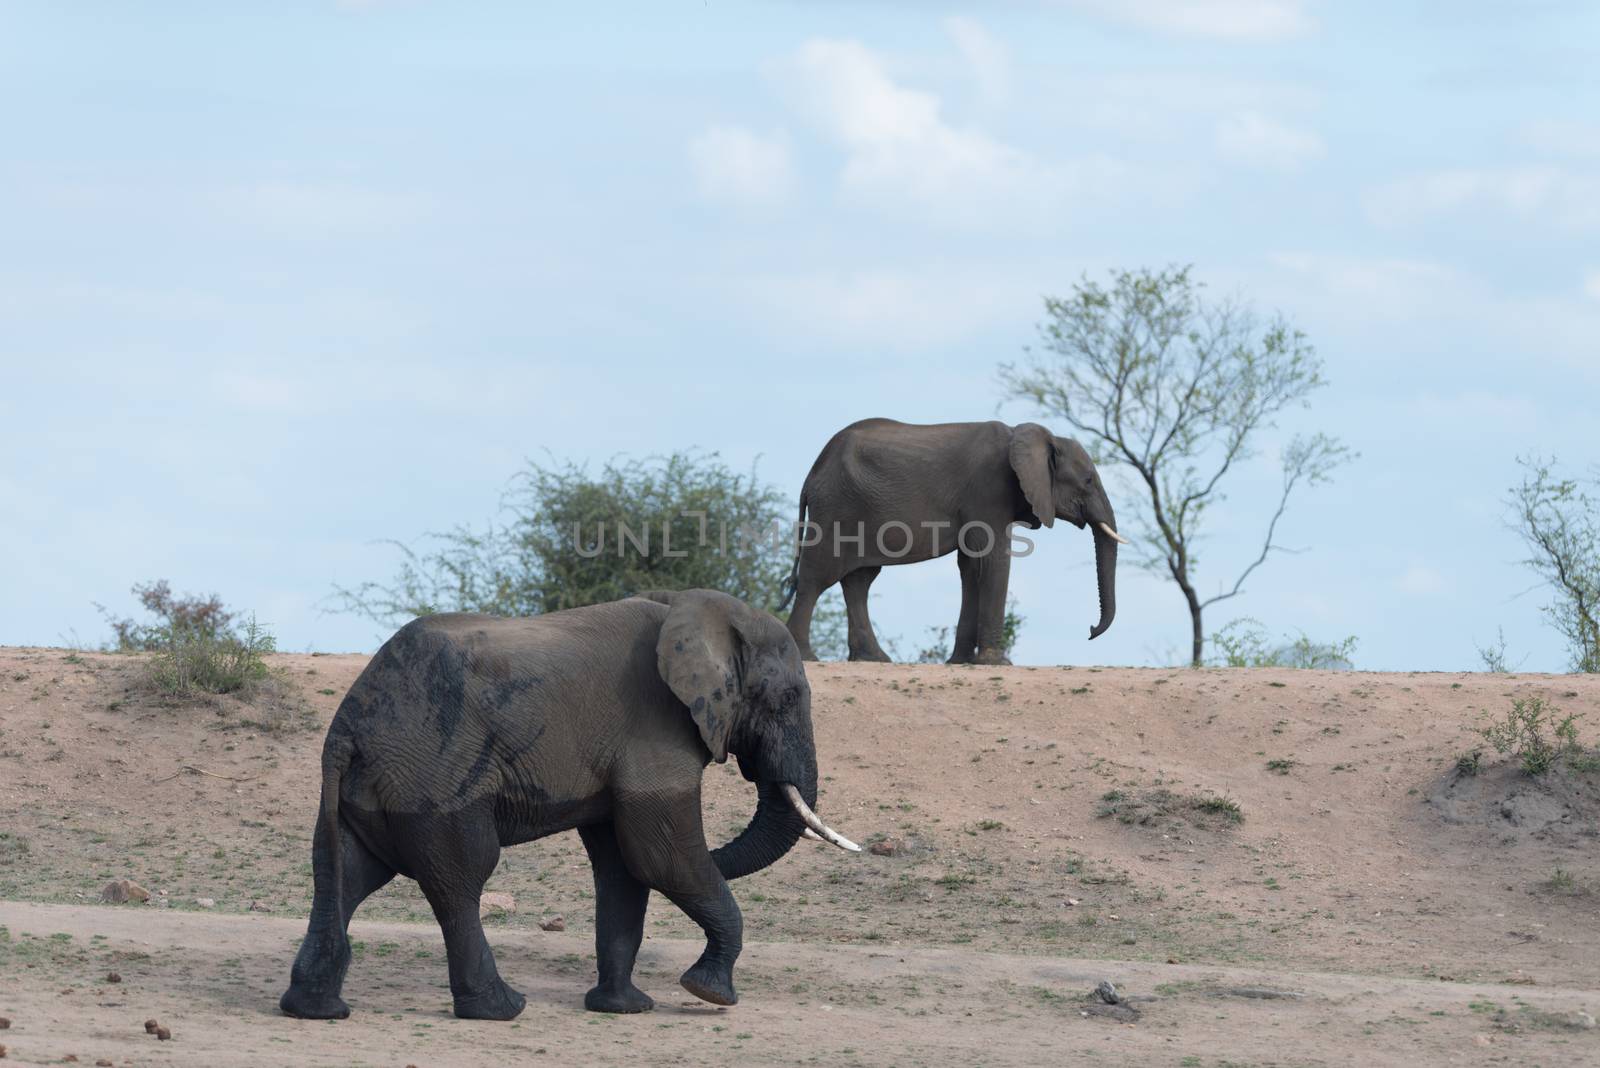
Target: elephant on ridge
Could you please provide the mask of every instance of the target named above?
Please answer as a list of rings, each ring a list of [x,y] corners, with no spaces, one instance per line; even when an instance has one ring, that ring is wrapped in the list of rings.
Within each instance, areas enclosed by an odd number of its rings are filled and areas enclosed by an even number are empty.
[[[854,423],[832,436],[807,475],[799,500],[800,548],[785,588],[784,607],[794,598],[787,626],[805,659],[815,660],[808,633],[816,600],[836,582],[841,583],[848,613],[848,647],[850,660],[888,661],[871,628],[867,592],[883,566],[928,560],[956,552],[963,598],[950,663],[1008,664],[1002,639],[1011,557],[1011,524],[1051,527],[1058,518],[1093,531],[1100,614],[1089,635],[1093,640],[1110,626],[1115,614],[1115,571],[1119,536],[1112,507],[1092,459],[1077,441],[1058,437],[1034,422],[1010,426],[999,421],[918,425],[878,417]]]

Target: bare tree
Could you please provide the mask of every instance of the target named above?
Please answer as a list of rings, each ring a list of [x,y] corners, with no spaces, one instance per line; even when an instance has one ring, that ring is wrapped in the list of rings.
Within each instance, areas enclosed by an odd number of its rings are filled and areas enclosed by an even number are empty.
[[[1258,434],[1275,426],[1275,416],[1322,386],[1321,363],[1303,334],[1277,316],[1263,324],[1249,308],[1231,301],[1205,302],[1189,267],[1113,272],[1109,288],[1083,278],[1066,298],[1045,298],[1046,318],[1040,325],[1041,344],[1023,365],[1002,364],[1000,378],[1009,398],[1032,400],[1047,415],[1064,419],[1078,432],[1097,463],[1129,470],[1147,505],[1134,514],[1134,558],[1140,567],[1169,574],[1183,593],[1192,623],[1192,665],[1203,664],[1205,607],[1241,594],[1246,579],[1281,547],[1273,539],[1295,488],[1324,482],[1351,454],[1343,444],[1324,434],[1293,438],[1281,451],[1282,487],[1256,557],[1233,579],[1207,598],[1196,589],[1197,547],[1207,509],[1224,498],[1221,486],[1228,473],[1256,454]]]
[[[1524,563],[1555,591],[1556,599],[1544,608],[1553,625],[1568,640],[1574,672],[1600,673],[1600,502],[1588,494],[1579,480],[1556,478],[1554,458],[1518,457],[1523,473],[1522,481],[1509,492],[1515,527],[1531,553]],[[1600,489],[1600,476],[1590,479],[1590,486]]]

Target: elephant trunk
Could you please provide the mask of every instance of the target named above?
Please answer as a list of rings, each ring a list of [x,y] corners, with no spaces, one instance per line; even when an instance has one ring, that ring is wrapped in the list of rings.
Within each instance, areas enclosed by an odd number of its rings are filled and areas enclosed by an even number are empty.
[[[755,813],[750,822],[736,838],[712,852],[712,858],[725,879],[737,879],[766,868],[781,858],[795,845],[806,829],[806,822],[785,795],[782,782],[762,777],[758,782],[758,801]],[[794,784],[811,805],[816,801],[816,777],[814,768],[804,782]]]
[[[1100,610],[1099,621],[1091,629],[1089,637],[1093,640],[1109,628],[1114,618],[1116,609],[1115,587],[1116,581],[1115,573],[1118,550],[1118,538],[1114,537],[1115,523],[1108,501],[1104,501],[1104,519],[1097,519],[1091,527],[1094,537],[1098,594]]]

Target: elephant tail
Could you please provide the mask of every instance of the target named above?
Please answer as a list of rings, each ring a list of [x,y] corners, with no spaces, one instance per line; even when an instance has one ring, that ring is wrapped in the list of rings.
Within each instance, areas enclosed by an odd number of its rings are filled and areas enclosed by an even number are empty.
[[[331,877],[331,899],[335,907],[342,908],[344,882],[342,836],[338,809],[342,780],[353,758],[355,747],[353,738],[336,718],[323,747],[321,796],[318,818],[320,837],[328,849],[326,869]]]
[[[797,591],[798,581],[798,570],[800,559],[800,549],[799,544],[802,539],[808,504],[807,492],[803,487],[799,500],[799,505],[796,534],[797,544],[795,559],[789,574],[783,581],[781,588],[781,600],[774,611],[783,612],[789,608]]]

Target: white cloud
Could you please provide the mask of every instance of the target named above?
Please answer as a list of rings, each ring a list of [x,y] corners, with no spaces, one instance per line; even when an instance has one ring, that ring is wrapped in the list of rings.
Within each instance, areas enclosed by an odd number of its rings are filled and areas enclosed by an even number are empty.
[[[1375,221],[1389,225],[1405,224],[1431,216],[1475,209],[1496,211],[1524,219],[1535,219],[1558,225],[1585,229],[1600,227],[1600,177],[1556,166],[1525,166],[1489,169],[1451,169],[1411,176],[1380,187],[1368,195],[1368,212]]]
[[[1396,585],[1401,592],[1415,596],[1431,596],[1445,592],[1448,588],[1449,584],[1444,575],[1434,568],[1420,564],[1412,564],[1397,578]]]
[[[1316,134],[1294,128],[1254,111],[1241,111],[1221,119],[1216,126],[1215,143],[1218,153],[1227,160],[1246,165],[1288,171],[1297,169],[1309,162],[1324,157],[1326,150],[1323,141]]]
[[[1277,269],[1257,291],[1272,303],[1303,308],[1320,305],[1322,315],[1339,317],[1384,333],[1386,346],[1415,333],[1461,332],[1480,347],[1499,346],[1503,352],[1533,364],[1568,367],[1591,379],[1600,372],[1600,363],[1595,360],[1594,339],[1600,336],[1600,307],[1569,289],[1553,293],[1532,294],[1510,291],[1484,277],[1425,260],[1349,257],[1290,251],[1267,257]]]
[[[768,204],[783,201],[791,191],[794,181],[788,137],[780,130],[764,136],[737,126],[713,126],[694,137],[689,146],[690,162],[700,191],[709,198],[749,204]]]
[[[1116,22],[1172,35],[1255,41],[1279,40],[1304,36],[1316,27],[1305,0],[1065,0],[1067,6]]]
[[[1093,156],[1064,163],[1046,163],[977,129],[956,126],[945,119],[940,98],[934,93],[902,86],[891,77],[884,59],[855,40],[812,39],[779,72],[796,110],[846,154],[839,184],[848,196],[894,210],[914,209],[940,223],[957,227],[982,227],[1005,221],[1034,228],[1050,225],[1067,206],[1083,195],[1126,189],[1126,168],[1105,156]]]
[[[1003,103],[1010,97],[1012,86],[1010,59],[1005,46],[976,21],[965,17],[954,16],[944,19],[944,28],[961,53],[984,100],[991,104]]]
[[[1519,132],[1521,141],[1533,149],[1552,155],[1589,158],[1600,158],[1600,124],[1563,120],[1544,119],[1527,122]]]

